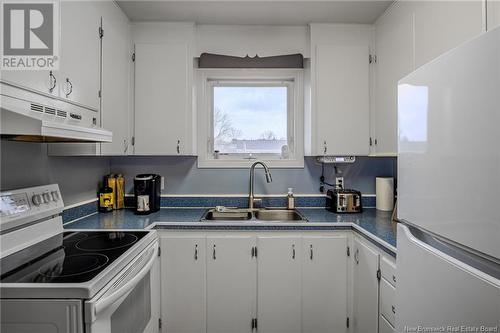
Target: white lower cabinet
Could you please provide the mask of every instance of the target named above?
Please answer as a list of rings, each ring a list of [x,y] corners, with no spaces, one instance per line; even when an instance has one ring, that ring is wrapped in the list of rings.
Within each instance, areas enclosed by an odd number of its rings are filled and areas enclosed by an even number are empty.
[[[379,301],[378,296],[378,289],[379,281],[377,277],[379,266],[379,252],[374,249],[359,237],[354,237],[353,274],[353,330],[357,333],[375,333],[378,326],[378,305]]]
[[[257,332],[264,333],[328,333],[365,332],[376,333],[379,326],[378,298],[379,284],[377,277],[379,253],[360,239],[354,240],[354,246],[351,245],[351,232],[337,231],[323,233],[307,232],[217,232],[161,231],[162,313],[162,333],[187,333],[205,332],[214,333]],[[350,313],[350,286],[354,287],[353,314]],[[348,318],[355,324],[348,328]],[[351,263],[353,267],[352,280],[350,271]]]
[[[348,259],[347,255],[348,237],[344,236],[305,236],[302,240],[302,308],[302,333],[339,333],[348,331],[346,322],[348,315],[347,309],[348,287],[347,273],[348,267]]]
[[[205,285],[206,263],[206,237],[163,236],[160,244],[162,252],[161,259],[161,304],[163,325],[162,332],[177,333],[197,333],[206,332],[206,290]]]
[[[252,318],[255,318],[256,288],[256,261],[252,254],[252,250],[256,242],[255,237],[249,236],[214,237],[208,236],[207,242],[207,333],[235,333],[252,331]]]
[[[301,253],[301,237],[264,236],[258,238],[258,330],[263,333],[286,333],[301,332]]]

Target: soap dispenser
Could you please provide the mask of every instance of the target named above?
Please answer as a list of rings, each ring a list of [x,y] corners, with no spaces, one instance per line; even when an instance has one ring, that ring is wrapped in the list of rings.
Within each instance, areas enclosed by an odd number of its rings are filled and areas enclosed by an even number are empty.
[[[293,195],[293,190],[292,188],[288,188],[287,201],[287,209],[291,210],[295,208],[295,199]]]

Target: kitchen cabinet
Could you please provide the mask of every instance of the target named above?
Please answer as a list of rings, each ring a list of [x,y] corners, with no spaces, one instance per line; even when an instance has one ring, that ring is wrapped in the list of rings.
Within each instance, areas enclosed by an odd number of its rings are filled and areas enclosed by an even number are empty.
[[[378,326],[378,320],[379,314],[378,310],[379,300],[378,272],[379,264],[379,252],[374,249],[358,236],[354,237],[353,256],[353,328],[354,332],[361,333],[373,333]]]
[[[130,29],[128,20],[122,11],[117,6],[115,2],[102,2],[101,6],[106,8],[102,12],[102,26],[103,30],[102,45],[101,120],[101,127],[111,131],[113,134],[113,141],[110,143],[101,143],[101,155],[127,155],[132,154],[131,135],[131,108],[128,97],[130,90],[130,80],[132,48],[130,36]]]
[[[62,13],[68,15],[73,11],[77,11],[80,6],[97,6],[99,11],[98,16],[99,25],[92,27],[93,38],[97,37],[100,44],[99,58],[96,75],[92,69],[88,71],[91,76],[97,76],[98,89],[90,88],[88,83],[85,89],[95,91],[91,94],[84,94],[82,98],[98,98],[99,90],[101,91],[101,97],[97,109],[100,109],[100,116],[96,113],[96,124],[113,133],[113,139],[111,143],[56,143],[48,145],[48,154],[52,156],[107,155],[127,155],[132,153],[130,136],[131,110],[128,97],[130,89],[130,72],[132,48],[130,38],[129,21],[119,7],[113,2],[103,1],[105,2],[75,2],[63,7],[68,9]],[[99,39],[97,33],[98,27],[102,27],[102,38]],[[81,81],[72,81],[74,92],[78,94],[76,83]],[[74,51],[67,50],[63,55],[70,56]],[[80,48],[81,56],[87,53]],[[91,82],[90,78],[82,81]],[[98,65],[102,61],[102,66]]]
[[[413,14],[402,11],[396,15],[390,15],[383,20],[377,22],[375,35],[376,43],[377,62],[375,66],[375,111],[372,117],[374,132],[372,135],[372,154],[389,156],[397,154],[398,139],[397,134],[397,84],[398,80],[411,72],[413,68]],[[399,8],[393,8],[394,12]]]
[[[139,155],[188,155],[193,153],[192,144],[192,73],[192,62],[190,58],[188,43],[135,43],[135,97],[134,138],[134,154]]]
[[[256,292],[256,260],[252,250],[256,244],[255,236],[230,236],[218,237],[208,236],[207,243],[207,332],[212,333],[230,332],[235,333],[252,331],[252,320],[255,316]]]
[[[24,87],[57,97],[77,104],[95,111],[97,118],[100,104],[99,98],[100,76],[100,46],[99,29],[100,23],[99,2],[67,1],[60,1],[60,26],[59,69],[52,71],[2,71],[2,79]]]
[[[99,97],[100,81],[100,42],[99,29],[101,21],[99,2],[68,1],[61,1],[61,38],[60,61],[60,69],[58,75],[58,84],[60,91],[60,96],[66,99],[99,111],[100,103]]]
[[[257,297],[258,301],[258,331],[264,333],[286,333],[301,332],[301,263],[302,259],[301,242],[301,237],[275,236],[263,236],[258,238],[258,293]]]
[[[206,262],[206,237],[176,236],[161,237],[161,247],[162,251],[161,260],[161,299],[162,319],[167,324],[162,326],[162,332],[175,333],[206,333],[206,293],[205,284]]]
[[[453,1],[449,2],[435,1],[415,1],[411,2],[397,1],[376,21],[375,26],[376,59],[375,70],[374,105],[371,116],[372,140],[371,154],[378,156],[393,156],[397,154],[397,89],[398,81],[412,71],[451,49],[481,33],[483,29],[483,3],[479,1]],[[498,6],[492,3],[491,7]]]
[[[346,236],[303,236],[302,242],[302,332],[307,333],[327,332],[338,333],[347,331],[346,321],[348,316],[347,308],[348,300],[348,286],[347,275],[348,265],[347,246],[348,240]]]
[[[163,332],[251,332],[257,330],[264,333],[295,332],[313,333],[322,332],[347,332],[349,276],[350,265],[347,250],[350,239],[349,233],[339,232],[316,234],[285,232],[236,232],[174,232],[160,231],[162,254],[161,264]]]
[[[369,151],[369,45],[320,44],[315,46],[315,88],[312,95],[314,100],[313,104],[316,117],[314,139],[315,143],[314,155],[368,155]]]

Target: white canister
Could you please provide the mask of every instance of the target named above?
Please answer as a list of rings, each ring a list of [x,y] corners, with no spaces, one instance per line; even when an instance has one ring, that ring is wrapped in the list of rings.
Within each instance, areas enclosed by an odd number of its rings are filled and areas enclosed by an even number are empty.
[[[384,211],[392,211],[394,208],[394,177],[376,177],[376,209]]]

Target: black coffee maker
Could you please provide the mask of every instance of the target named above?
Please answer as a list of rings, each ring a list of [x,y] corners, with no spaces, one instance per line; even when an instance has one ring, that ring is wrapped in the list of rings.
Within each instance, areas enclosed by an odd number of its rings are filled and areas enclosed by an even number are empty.
[[[161,191],[161,176],[156,174],[139,174],[134,178],[135,212],[137,214],[145,215],[154,212],[158,211],[160,209]]]

